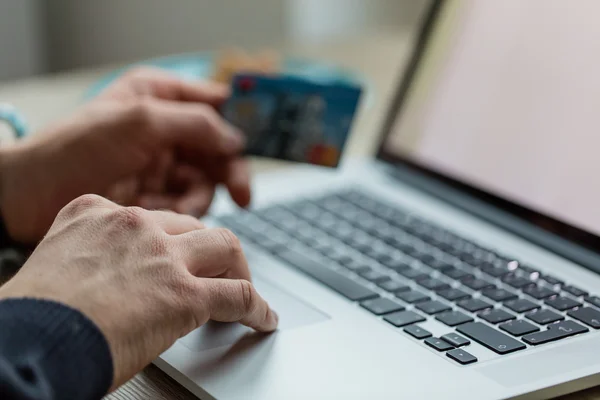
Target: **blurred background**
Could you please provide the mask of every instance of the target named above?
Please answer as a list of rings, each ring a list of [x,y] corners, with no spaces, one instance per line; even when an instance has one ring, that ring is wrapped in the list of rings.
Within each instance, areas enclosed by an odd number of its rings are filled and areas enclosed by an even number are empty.
[[[427,0],[170,0],[104,0],[100,1],[72,0],[0,0],[0,80],[11,80],[40,74],[93,66],[120,63],[169,54],[218,49],[233,46],[249,48],[281,47],[284,42],[302,43],[347,41],[382,30],[399,31],[414,30],[419,14],[426,8]]]

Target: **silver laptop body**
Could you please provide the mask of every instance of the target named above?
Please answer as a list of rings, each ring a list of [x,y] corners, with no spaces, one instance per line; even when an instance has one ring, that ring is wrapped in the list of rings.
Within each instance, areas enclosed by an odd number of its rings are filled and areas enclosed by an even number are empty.
[[[208,324],[178,341],[154,363],[201,399],[495,399],[518,398],[545,399],[600,384],[600,294],[599,215],[600,185],[594,177],[600,162],[586,163],[586,151],[594,148],[593,114],[587,100],[600,93],[600,81],[595,75],[579,76],[600,66],[590,49],[600,42],[600,27],[585,25],[600,5],[593,1],[571,4],[552,0],[436,1],[424,18],[423,27],[385,124],[377,159],[348,161],[335,170],[304,166],[256,177],[252,212],[240,212],[220,195],[207,224],[228,226],[241,237],[256,287],[281,317],[279,331],[263,336],[235,324]],[[285,236],[289,241],[269,240]]]

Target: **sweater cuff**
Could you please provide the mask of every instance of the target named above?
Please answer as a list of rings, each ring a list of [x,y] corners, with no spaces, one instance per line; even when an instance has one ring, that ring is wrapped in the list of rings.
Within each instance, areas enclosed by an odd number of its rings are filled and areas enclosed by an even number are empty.
[[[52,301],[25,298],[0,300],[0,354],[9,366],[14,366],[14,372],[20,379],[26,390],[41,391],[38,393],[54,393],[50,398],[73,399],[98,399],[107,393],[113,381],[113,366],[109,345],[98,327],[79,311]]]

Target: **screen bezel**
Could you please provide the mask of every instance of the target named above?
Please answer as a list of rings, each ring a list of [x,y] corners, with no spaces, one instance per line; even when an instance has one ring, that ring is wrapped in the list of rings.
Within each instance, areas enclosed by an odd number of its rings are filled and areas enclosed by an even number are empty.
[[[408,158],[387,150],[386,145],[387,138],[391,133],[396,120],[407,100],[410,94],[410,89],[431,38],[434,34],[436,25],[443,10],[450,2],[443,0],[432,0],[431,4],[423,19],[414,47],[413,52],[403,73],[398,90],[388,109],[387,116],[382,128],[377,154],[377,159],[393,165],[397,165],[416,172],[427,179],[431,179],[449,186],[511,215],[544,231],[592,251],[600,255],[600,237],[594,234],[529,208],[490,193],[414,162]]]

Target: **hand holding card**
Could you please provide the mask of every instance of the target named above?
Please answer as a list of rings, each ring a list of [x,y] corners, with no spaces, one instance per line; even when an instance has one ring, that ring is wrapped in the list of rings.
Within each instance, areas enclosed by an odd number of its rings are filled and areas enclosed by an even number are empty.
[[[360,87],[343,84],[334,84],[318,83],[298,78],[286,76],[266,76],[251,74],[242,74],[233,78],[231,97],[222,108],[224,117],[247,134],[247,154],[331,167],[337,167],[343,152],[362,91]]]

